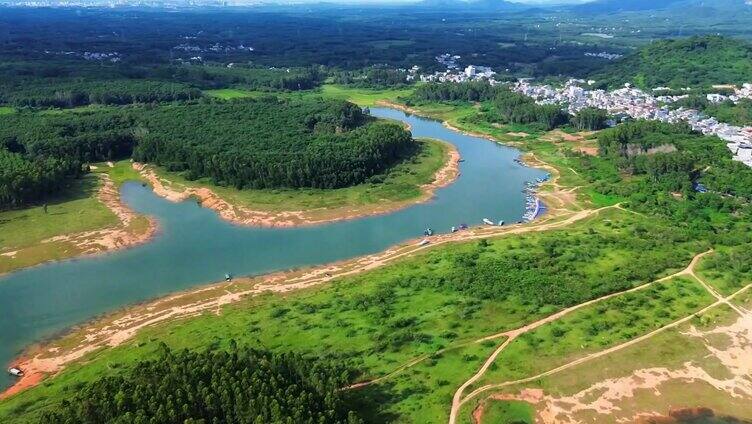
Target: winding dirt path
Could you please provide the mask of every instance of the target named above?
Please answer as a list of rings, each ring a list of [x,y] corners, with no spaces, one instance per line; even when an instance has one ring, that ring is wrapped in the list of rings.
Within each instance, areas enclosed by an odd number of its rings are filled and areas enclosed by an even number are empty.
[[[694,269],[703,257],[714,251],[710,250],[694,256],[687,268],[673,274],[628,290],[607,295],[563,310],[557,313],[517,329],[488,336],[479,341],[491,340],[503,337],[508,337],[489,357],[475,374],[458,388],[453,397],[449,420],[449,424],[455,424],[461,406],[481,393],[486,391],[516,384],[529,382],[559,372],[595,358],[611,353],[632,345],[663,331],[681,324],[692,318],[694,314],[669,324],[642,336],[606,350],[594,353],[549,371],[524,379],[483,386],[473,391],[463,398],[464,391],[482,377],[498,356],[511,342],[521,335],[544,325],[555,321],[570,313],[582,308],[614,297],[644,289],[656,283],[664,281],[681,276],[694,276]],[[701,313],[721,303],[727,303],[730,298],[719,300],[696,313]]]

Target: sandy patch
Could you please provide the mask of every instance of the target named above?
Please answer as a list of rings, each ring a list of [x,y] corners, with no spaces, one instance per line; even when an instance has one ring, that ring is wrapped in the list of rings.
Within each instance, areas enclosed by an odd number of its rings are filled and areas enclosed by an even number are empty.
[[[570,396],[555,397],[543,395],[532,397],[524,390],[517,394],[507,394],[493,395],[492,399],[521,400],[536,404],[539,422],[547,424],[562,423],[579,423],[578,414],[585,412],[607,416],[611,418],[631,422],[642,417],[659,417],[663,415],[657,411],[645,411],[634,417],[620,417],[620,403],[627,399],[634,398],[638,391],[648,391],[657,396],[661,395],[661,386],[670,381],[703,382],[733,398],[748,400],[752,401],[752,315],[745,314],[732,324],[704,331],[692,327],[683,335],[702,339],[709,355],[718,360],[729,372],[730,378],[715,378],[695,362],[687,361],[681,368],[673,369],[662,367],[639,369],[627,376],[603,380],[594,384],[588,388]],[[730,342],[722,348],[713,345],[708,338],[720,335],[728,337]]]
[[[1,253],[0,256],[3,256],[8,257],[12,259],[15,258],[16,254],[19,252],[17,251],[8,251],[10,252]]]
[[[509,132],[505,134],[507,135],[517,137],[528,137],[529,135],[528,133],[522,132]]]
[[[100,174],[102,185],[97,194],[98,199],[116,215],[119,221],[117,226],[80,233],[56,236],[42,241],[41,243],[62,242],[68,242],[76,246],[85,254],[89,254],[125,248],[146,242],[156,233],[156,222],[150,219],[148,230],[140,234],[135,234],[129,228],[138,215],[121,202],[119,190],[107,174]]]
[[[599,148],[596,146],[581,146],[576,149],[576,150],[584,154],[591,156],[598,156],[599,152]]]

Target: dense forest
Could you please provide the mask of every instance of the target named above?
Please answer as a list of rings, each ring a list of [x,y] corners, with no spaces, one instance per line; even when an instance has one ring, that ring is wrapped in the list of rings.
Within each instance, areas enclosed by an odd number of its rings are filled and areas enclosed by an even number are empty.
[[[419,86],[407,101],[408,105],[419,104],[423,102],[483,102],[490,101],[494,107],[492,119],[500,123],[531,124],[549,130],[568,123],[570,117],[557,105],[539,105],[531,98],[515,92],[510,91],[508,87],[500,86],[493,86],[483,80],[474,82],[454,83],[431,83]],[[590,110],[587,117],[583,116],[579,122],[583,124],[591,124],[595,127],[600,127],[600,114],[596,118]]]
[[[606,110],[595,108],[585,108],[581,110],[574,116],[570,118],[570,122],[575,129],[582,130],[592,131],[599,130],[606,128],[608,119],[608,114]]]
[[[688,125],[639,120],[602,131],[598,136],[600,156],[596,157],[572,153],[578,160],[577,170],[591,181],[598,193],[624,199],[635,209],[645,213],[663,215],[673,220],[678,230],[688,234],[692,231],[703,231],[706,237],[718,237],[737,238],[748,230],[728,231],[737,224],[749,222],[752,212],[748,204],[752,198],[752,169],[731,159],[731,155],[724,142],[716,137],[693,132]],[[707,190],[698,190],[698,183],[702,185]],[[716,211],[723,211],[722,218]]]
[[[417,147],[410,134],[400,126],[375,120],[363,114],[358,106],[342,101],[306,100],[285,101],[271,98],[230,102],[193,102],[178,106],[132,107],[40,116],[32,111],[3,116],[0,134],[0,208],[14,207],[40,200],[58,191],[69,179],[79,177],[87,163],[133,157],[137,160],[159,164],[173,171],[185,171],[188,178],[210,177],[217,183],[243,188],[296,187],[336,188],[361,183],[414,153]]]
[[[196,99],[201,97],[201,91],[183,84],[143,80],[119,80],[75,82],[68,80],[41,81],[37,80],[31,81],[22,80],[13,82],[18,85],[11,86],[7,80],[0,88],[0,104],[6,104],[18,107],[51,108],[69,108],[93,104],[110,105],[122,105],[136,103],[164,102]]]
[[[501,90],[493,101],[494,105],[503,123],[526,124],[536,124],[546,130],[551,130],[557,127],[568,123],[569,117],[567,113],[562,110],[560,105],[553,104],[547,105],[539,105],[531,98],[522,94],[506,90]]]
[[[0,64],[0,103],[20,107],[47,108],[68,108],[92,104],[121,105],[136,103],[154,103],[197,99],[202,96],[201,90],[232,87],[269,92],[304,90],[315,88],[325,79],[326,72],[316,67],[277,69],[235,64],[230,66],[179,64],[138,64],[110,63],[96,64],[79,60],[48,60],[44,61],[10,61]]]
[[[167,108],[158,109],[146,115],[141,122],[145,130],[140,135],[133,156],[137,161],[157,163],[173,171],[185,171],[188,178],[210,177],[218,184],[231,185],[238,188],[295,188],[299,187],[336,188],[362,183],[372,176],[381,173],[400,160],[415,153],[417,146],[410,134],[399,125],[375,121],[363,114],[358,106],[342,101],[286,101],[269,98],[228,104],[214,103],[195,104],[173,109]],[[184,122],[203,122],[195,127],[185,126]]]
[[[238,348],[232,343],[231,351],[173,352],[163,344],[157,359],[138,362],[133,368],[117,376],[105,377],[86,385],[70,398],[42,418],[42,422],[53,424],[81,423],[86,424],[130,423],[137,424],[157,423],[188,424],[233,423],[357,424],[364,422],[353,409],[352,403],[340,389],[349,383],[349,371],[340,364],[323,360],[313,361],[294,354],[275,353],[247,348]]]
[[[676,89],[687,87],[707,87],[714,84],[738,84],[752,81],[752,45],[744,41],[716,36],[697,36],[683,39],[655,41],[634,53],[590,75],[602,86],[614,88],[629,82],[640,88],[649,89],[664,86]]]

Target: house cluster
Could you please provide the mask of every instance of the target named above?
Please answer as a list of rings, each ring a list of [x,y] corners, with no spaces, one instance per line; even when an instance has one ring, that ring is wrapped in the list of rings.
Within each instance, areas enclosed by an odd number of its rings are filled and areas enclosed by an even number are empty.
[[[620,58],[624,55],[605,52],[587,52],[583,54],[588,57],[593,57],[605,59],[610,60],[615,60]]]
[[[196,53],[206,53],[210,52],[217,53],[225,53],[243,51],[253,52],[255,48],[241,44],[236,46],[224,45],[216,43],[207,47],[202,47],[198,45],[186,43],[182,43],[172,48],[175,50]]]
[[[707,100],[713,103],[721,103],[729,101],[736,103],[743,99],[752,99],[752,83],[745,83],[741,88],[733,87],[735,93],[727,95],[717,93],[707,94]]]
[[[447,68],[445,71],[438,71],[433,74],[420,74],[419,79],[423,82],[458,82],[477,81],[484,80],[488,81],[494,86],[497,82],[492,78],[496,73],[489,67],[484,66],[468,65],[463,70],[457,62],[462,57],[458,55],[451,55],[446,53],[436,57],[437,62]]]
[[[59,51],[57,52],[46,50],[43,53],[48,54],[71,56],[79,57],[89,61],[108,61],[114,63],[120,62],[122,59],[122,55],[117,52],[90,52],[86,51],[82,52],[70,51]]]
[[[742,162],[752,168],[752,127],[741,127],[719,122],[715,118],[706,116],[697,110],[681,108],[671,108],[667,105],[685,96],[657,96],[626,84],[623,88],[611,91],[587,89],[595,82],[572,79],[562,86],[557,88],[547,85],[534,85],[528,80],[521,80],[512,86],[513,90],[533,98],[540,104],[557,104],[564,105],[572,116],[584,108],[592,107],[606,110],[618,120],[627,118],[653,120],[673,123],[686,122],[695,130],[707,135],[714,135],[725,141],[735,160]],[[744,97],[752,99],[752,84],[746,84],[740,89],[736,89],[734,96],[738,100]]]

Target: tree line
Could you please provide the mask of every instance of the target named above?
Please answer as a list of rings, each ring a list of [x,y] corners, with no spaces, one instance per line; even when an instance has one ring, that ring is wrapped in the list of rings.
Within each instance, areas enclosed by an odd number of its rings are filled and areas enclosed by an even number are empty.
[[[123,105],[135,103],[167,102],[197,99],[202,95],[200,90],[184,84],[156,81],[119,79],[106,81],[91,81],[83,82],[66,80],[60,81],[41,81],[25,82],[25,80],[17,81],[12,84],[8,81],[0,86],[0,103],[8,104],[17,107],[46,108],[70,108],[95,104],[106,105]]]
[[[307,359],[297,354],[277,353],[237,346],[232,341],[230,351],[210,351],[196,352],[185,350],[174,352],[162,344],[157,358],[138,362],[130,369],[118,375],[101,378],[85,385],[42,417],[42,422],[53,424],[81,423],[86,424],[131,423],[136,424],[207,424],[211,423],[288,424],[359,424],[363,422],[346,393],[340,390],[350,382],[350,371],[334,361]]]
[[[406,103],[410,105],[426,102],[488,102],[492,105],[490,118],[499,123],[533,125],[544,130],[549,130],[569,124],[579,130],[597,130],[605,128],[608,117],[606,111],[594,108],[586,108],[571,117],[564,111],[560,105],[539,105],[532,98],[510,90],[508,86],[502,85],[493,86],[486,81],[473,81],[460,83],[431,83],[418,86]]]

